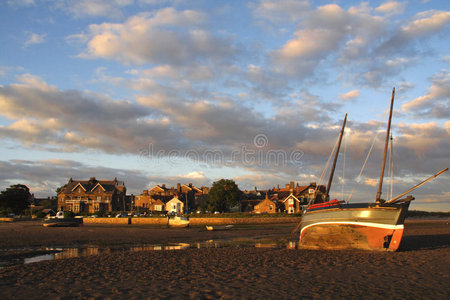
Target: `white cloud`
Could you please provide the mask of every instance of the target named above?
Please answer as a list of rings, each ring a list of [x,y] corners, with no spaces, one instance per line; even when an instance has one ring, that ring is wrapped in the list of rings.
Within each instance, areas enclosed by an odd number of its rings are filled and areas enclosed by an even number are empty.
[[[45,34],[30,33],[28,36],[28,37],[24,44],[24,47],[27,47],[31,45],[43,43],[46,41],[46,36],[48,36],[44,33]]]
[[[406,3],[402,2],[390,1],[391,2],[386,2],[375,8],[375,12],[387,15],[389,16],[403,13],[404,9],[405,9]]]
[[[438,74],[431,79],[432,82],[427,93],[423,96],[418,97],[409,102],[403,104],[401,108],[403,112],[410,112],[414,114],[419,115],[423,118],[433,118],[450,119],[450,73],[444,69],[440,74]]]
[[[344,94],[339,95],[338,98],[345,101],[353,99],[360,97],[360,91],[358,90],[353,90]]]
[[[200,28],[206,17],[203,13],[191,10],[179,11],[172,8],[167,8],[151,13],[144,13],[131,17],[124,23],[105,23],[97,25],[90,25],[87,34],[77,34],[69,38],[87,42],[86,49],[80,56],[86,58],[100,58],[116,60],[128,64],[139,64],[154,63],[163,65],[172,64],[177,65],[192,64],[198,61],[206,61],[213,60],[217,61],[226,60],[234,51],[233,47],[229,41],[214,36],[206,30]]]

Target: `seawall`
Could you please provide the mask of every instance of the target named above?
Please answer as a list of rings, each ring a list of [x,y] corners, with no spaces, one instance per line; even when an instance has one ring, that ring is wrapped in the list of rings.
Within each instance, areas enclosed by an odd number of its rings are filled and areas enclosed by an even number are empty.
[[[218,217],[210,218],[200,218],[190,217],[190,226],[215,225],[225,225],[232,224],[236,225],[253,224],[270,224],[293,223],[297,223],[301,221],[301,217],[266,217],[268,218],[260,217],[238,218],[222,218]],[[84,218],[84,224],[122,224],[145,225],[167,225],[167,218],[134,218]]]

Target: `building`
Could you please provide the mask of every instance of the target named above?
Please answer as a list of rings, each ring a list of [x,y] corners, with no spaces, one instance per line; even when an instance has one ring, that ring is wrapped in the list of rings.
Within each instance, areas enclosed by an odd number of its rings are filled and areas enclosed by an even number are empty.
[[[150,196],[149,190],[143,190],[142,194],[134,197],[134,209],[135,209],[142,212],[150,212],[154,211],[161,212],[165,210],[165,205],[163,201],[156,196],[154,198],[151,194]]]
[[[254,206],[254,213],[276,213],[277,204],[272,200],[268,198],[270,197],[268,195],[266,192],[266,196],[264,200]]]
[[[279,207],[280,211],[284,211],[288,213],[296,213],[300,212],[311,202],[319,203],[324,201],[324,199],[326,192],[326,187],[323,185],[318,185],[314,182],[312,182],[308,185],[301,186],[293,184],[295,182],[291,182],[285,185],[285,188],[281,188],[277,187],[272,190],[273,196],[277,201],[280,205]]]
[[[209,189],[205,187],[198,188],[191,183],[187,184],[182,184],[178,183],[176,187],[167,188],[165,184],[155,186],[147,190],[143,190],[142,194],[134,197],[134,205],[133,209],[140,211],[165,211],[164,205],[176,196],[184,205],[184,211],[192,211],[204,205],[205,199],[208,193]]]
[[[90,213],[118,211],[123,211],[127,210],[128,205],[126,202],[126,188],[123,181],[118,181],[116,177],[114,180],[98,180],[94,177],[92,177],[88,180],[74,180],[70,178],[67,184],[62,187],[58,190],[58,210],[71,211],[75,213],[85,212]]]
[[[183,202],[179,200],[177,196],[175,196],[169,201],[165,204],[165,209],[168,213],[183,214],[184,212],[184,204]]]

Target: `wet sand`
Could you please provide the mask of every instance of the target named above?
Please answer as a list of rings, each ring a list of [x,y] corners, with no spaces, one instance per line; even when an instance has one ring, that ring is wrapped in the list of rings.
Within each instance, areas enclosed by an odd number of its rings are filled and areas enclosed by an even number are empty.
[[[68,299],[74,298],[113,299],[129,298],[134,299],[267,299],[337,299],[359,298],[370,299],[448,299],[450,294],[450,221],[408,221],[400,252],[335,251],[313,251],[284,249],[238,248],[211,248],[163,251],[124,251],[101,255],[43,262],[0,268],[0,298],[5,299],[41,299],[45,298]],[[243,239],[256,237],[280,240],[288,240],[296,237],[290,233],[294,225],[266,225],[239,227],[234,230],[209,232],[201,228],[173,229],[138,226],[86,226],[78,228],[44,228],[38,224],[23,222],[19,223],[0,224],[0,249],[39,246],[121,245],[145,243],[190,242],[214,239]]]

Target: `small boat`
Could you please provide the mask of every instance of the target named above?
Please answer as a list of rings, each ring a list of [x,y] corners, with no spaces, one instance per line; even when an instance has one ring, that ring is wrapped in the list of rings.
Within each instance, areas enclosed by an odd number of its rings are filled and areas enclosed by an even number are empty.
[[[190,223],[190,221],[188,217],[181,216],[175,215],[176,216],[168,217],[168,226],[171,227],[177,227],[179,228],[188,227]]]
[[[395,89],[393,89],[387,132],[380,178],[375,202],[369,203],[348,203],[336,200],[329,201],[329,193],[347,116],[346,114],[340,133],[338,144],[326,191],[325,202],[321,203],[310,204],[305,211],[300,224],[300,230],[299,247],[305,249],[327,249],[331,250],[346,249],[383,250],[395,251],[399,249],[404,230],[404,222],[410,203],[415,198],[410,196],[400,199],[408,193],[431,179],[448,170],[448,168],[443,170],[404,193],[387,201],[380,200],[390,129]]]
[[[79,226],[83,224],[83,218],[81,217],[70,217],[68,218],[64,217],[64,213],[63,211],[59,211],[54,217],[50,217],[45,220],[44,221],[43,226],[46,227],[75,227]]]
[[[206,225],[206,229],[209,231],[213,231],[228,230],[234,227],[234,225]]]

